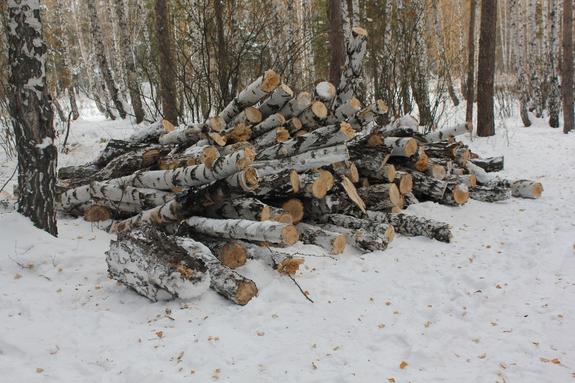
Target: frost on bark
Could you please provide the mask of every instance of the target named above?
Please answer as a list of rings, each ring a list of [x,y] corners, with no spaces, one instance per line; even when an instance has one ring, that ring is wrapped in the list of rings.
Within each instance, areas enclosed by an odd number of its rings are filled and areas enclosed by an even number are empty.
[[[127,116],[123,105],[120,99],[120,93],[114,81],[110,67],[105,53],[104,40],[96,8],[96,1],[89,1],[86,2],[89,14],[92,38],[95,48],[95,56],[110,96],[119,115],[123,119]]]
[[[18,211],[30,218],[35,225],[56,236],[57,230],[55,211],[55,194],[57,150],[54,144],[53,114],[46,81],[46,64],[47,48],[42,38],[41,21],[41,5],[39,0],[11,0],[7,2],[8,18],[7,31],[8,53],[10,68],[9,83],[10,109],[16,141],[18,156],[18,182],[19,186]]]
[[[119,40],[120,50],[123,57],[124,70],[126,70],[127,84],[135,117],[138,124],[144,120],[144,112],[141,99],[135,63],[134,56],[130,47],[130,43],[128,35],[129,30],[128,28],[127,19],[124,10],[124,0],[114,0],[114,6],[119,25]]]

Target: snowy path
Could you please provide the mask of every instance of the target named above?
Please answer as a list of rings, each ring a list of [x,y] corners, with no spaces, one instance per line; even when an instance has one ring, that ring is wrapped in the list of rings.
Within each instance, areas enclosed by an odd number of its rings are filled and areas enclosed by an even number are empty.
[[[541,179],[546,190],[538,201],[513,199],[504,203],[488,204],[472,201],[462,208],[451,208],[425,202],[410,209],[418,214],[450,222],[454,228],[454,244],[444,244],[425,239],[397,237],[388,251],[361,256],[346,254],[337,258],[307,257],[305,270],[296,278],[316,303],[306,301],[289,279],[277,275],[258,261],[251,261],[240,271],[257,282],[261,294],[245,307],[234,306],[212,292],[190,302],[151,303],[107,278],[104,257],[110,236],[81,220],[60,220],[60,239],[54,239],[32,227],[25,219],[13,213],[0,213],[0,381],[5,382],[177,382],[181,381],[286,382],[575,382],[575,186],[574,133],[566,137],[558,131],[542,127],[526,129],[510,128],[509,147],[503,135],[471,143],[480,154],[505,154],[507,177]],[[63,163],[91,159],[97,150],[79,146]],[[85,142],[100,134],[96,128],[87,128]],[[108,122],[98,129],[121,136]],[[13,166],[2,166],[0,181]]]

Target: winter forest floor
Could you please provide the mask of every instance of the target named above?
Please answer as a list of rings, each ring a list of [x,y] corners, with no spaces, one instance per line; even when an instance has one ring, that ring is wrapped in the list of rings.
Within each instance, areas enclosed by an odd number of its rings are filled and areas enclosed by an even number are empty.
[[[575,158],[575,133],[566,136],[539,120],[530,128],[521,128],[517,119],[509,119],[494,138],[473,140],[470,147],[484,155],[505,154],[505,177],[541,179],[545,190],[540,200],[513,199],[493,205],[472,200],[460,209],[427,202],[409,208],[409,212],[451,223],[455,237],[452,245],[421,238],[397,237],[386,252],[361,255],[348,253],[332,258],[323,256],[319,248],[305,246],[318,256],[306,257],[305,268],[295,277],[316,303],[307,302],[290,279],[276,273],[260,261],[251,261],[238,271],[257,282],[260,294],[245,307],[236,306],[210,291],[197,300],[153,304],[107,277],[105,255],[111,236],[81,219],[60,218],[58,240],[36,229],[23,217],[4,208],[0,214],[0,382],[208,382],[213,381],[258,382],[575,382]],[[60,157],[61,166],[90,161],[104,144],[103,139],[125,137],[134,130],[127,122],[111,122],[96,118],[74,122],[70,138],[71,152]],[[0,185],[11,175],[16,162],[2,157],[0,164]]]

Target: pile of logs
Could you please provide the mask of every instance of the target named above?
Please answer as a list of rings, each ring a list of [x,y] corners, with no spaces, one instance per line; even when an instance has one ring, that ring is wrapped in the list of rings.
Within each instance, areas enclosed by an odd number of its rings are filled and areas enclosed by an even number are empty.
[[[219,113],[202,123],[176,127],[164,120],[153,124],[124,141],[112,140],[95,160],[88,164],[60,169],[61,209],[69,214],[82,215],[89,221],[106,221],[117,236],[106,256],[110,275],[151,300],[194,297],[211,288],[237,304],[246,304],[258,291],[255,283],[235,270],[251,259],[264,259],[279,273],[294,274],[305,260],[300,256],[294,256],[289,247],[298,242],[316,245],[333,255],[341,254],[348,245],[363,252],[384,251],[397,233],[408,236],[423,236],[449,243],[452,234],[448,224],[403,213],[401,209],[421,201],[431,201],[450,206],[464,205],[470,198],[487,202],[499,201],[512,197],[538,198],[541,193],[541,184],[527,180],[509,181],[494,177],[491,173],[503,169],[503,157],[481,159],[453,137],[468,132],[464,124],[422,135],[414,118],[405,116],[388,124],[379,123],[388,111],[382,100],[365,106],[353,96],[360,70],[352,70],[365,54],[366,33],[355,27],[348,48],[347,66],[338,89],[326,81],[318,83],[313,91],[295,93],[270,69],[250,84]]]

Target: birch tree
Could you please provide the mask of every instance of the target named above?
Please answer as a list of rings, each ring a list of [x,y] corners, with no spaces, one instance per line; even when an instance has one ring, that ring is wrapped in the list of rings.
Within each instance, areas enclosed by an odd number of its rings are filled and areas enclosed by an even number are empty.
[[[35,225],[57,237],[57,229],[55,211],[55,174],[57,159],[57,150],[54,144],[53,114],[46,79],[46,67],[47,47],[42,38],[41,7],[40,0],[8,0],[8,22],[6,31],[7,35],[10,71],[9,82],[10,111],[16,140],[18,156],[18,182],[19,188],[18,211],[30,218]]]

